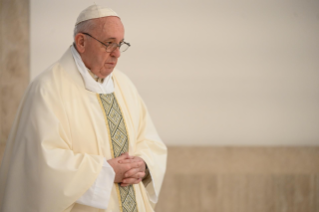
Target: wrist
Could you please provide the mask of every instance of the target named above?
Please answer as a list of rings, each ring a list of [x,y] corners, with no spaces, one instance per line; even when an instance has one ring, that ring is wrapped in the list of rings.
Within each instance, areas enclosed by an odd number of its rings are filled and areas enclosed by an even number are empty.
[[[145,174],[143,178],[144,179],[148,177],[150,173],[149,170],[149,169],[146,163],[145,162],[144,160],[145,168],[145,172],[144,170]]]

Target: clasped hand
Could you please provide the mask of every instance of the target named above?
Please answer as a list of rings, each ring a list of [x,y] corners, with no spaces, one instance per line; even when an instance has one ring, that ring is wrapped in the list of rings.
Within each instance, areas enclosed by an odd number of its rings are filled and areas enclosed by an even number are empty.
[[[107,161],[112,167],[115,173],[115,178],[114,182],[117,183],[121,183],[121,186],[127,186],[133,184],[137,184],[142,180],[145,175],[145,163],[143,159],[139,157],[135,156],[129,156],[129,153],[125,153],[120,156],[116,158],[111,159]]]

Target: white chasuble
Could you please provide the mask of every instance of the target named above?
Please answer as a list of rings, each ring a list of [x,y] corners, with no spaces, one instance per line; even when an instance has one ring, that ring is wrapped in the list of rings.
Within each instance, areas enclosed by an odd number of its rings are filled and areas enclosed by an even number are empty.
[[[117,191],[114,182],[109,190],[109,200],[106,204],[106,209],[100,209],[76,203],[75,202],[85,194],[97,180],[101,180],[100,174],[104,161],[112,158],[110,143],[106,120],[97,94],[86,89],[82,77],[79,72],[69,49],[58,62],[54,64],[34,80],[29,86],[20,104],[7,144],[0,171],[0,212],[31,212],[35,211],[44,212],[121,212]],[[113,71],[113,79],[115,89],[114,93],[121,108],[130,140],[129,145],[129,154],[141,157],[147,164],[153,180],[146,186],[142,183],[133,185],[136,195],[136,201],[139,212],[153,211],[153,206],[157,201],[166,168],[166,159],[167,151],[166,147],[160,139],[153,125],[146,108],[135,87],[125,75],[118,71]]]

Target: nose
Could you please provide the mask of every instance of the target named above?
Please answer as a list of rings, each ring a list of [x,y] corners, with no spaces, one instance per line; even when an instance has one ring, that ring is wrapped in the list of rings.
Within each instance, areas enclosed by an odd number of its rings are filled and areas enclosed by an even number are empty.
[[[118,58],[121,56],[121,53],[118,46],[116,49],[111,52],[111,56]]]

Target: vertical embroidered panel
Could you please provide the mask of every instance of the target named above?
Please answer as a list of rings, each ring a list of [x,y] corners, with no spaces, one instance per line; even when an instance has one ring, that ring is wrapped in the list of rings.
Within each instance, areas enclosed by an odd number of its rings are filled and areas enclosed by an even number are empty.
[[[112,150],[113,158],[119,157],[123,153],[128,152],[129,148],[129,139],[124,120],[121,110],[115,97],[114,93],[109,94],[101,94],[99,95],[101,103],[105,112],[111,140],[112,140]],[[132,185],[125,187],[121,187],[120,184],[116,184],[118,193],[119,191],[119,196],[121,203],[121,207],[123,212],[138,212],[135,193],[134,189]]]

